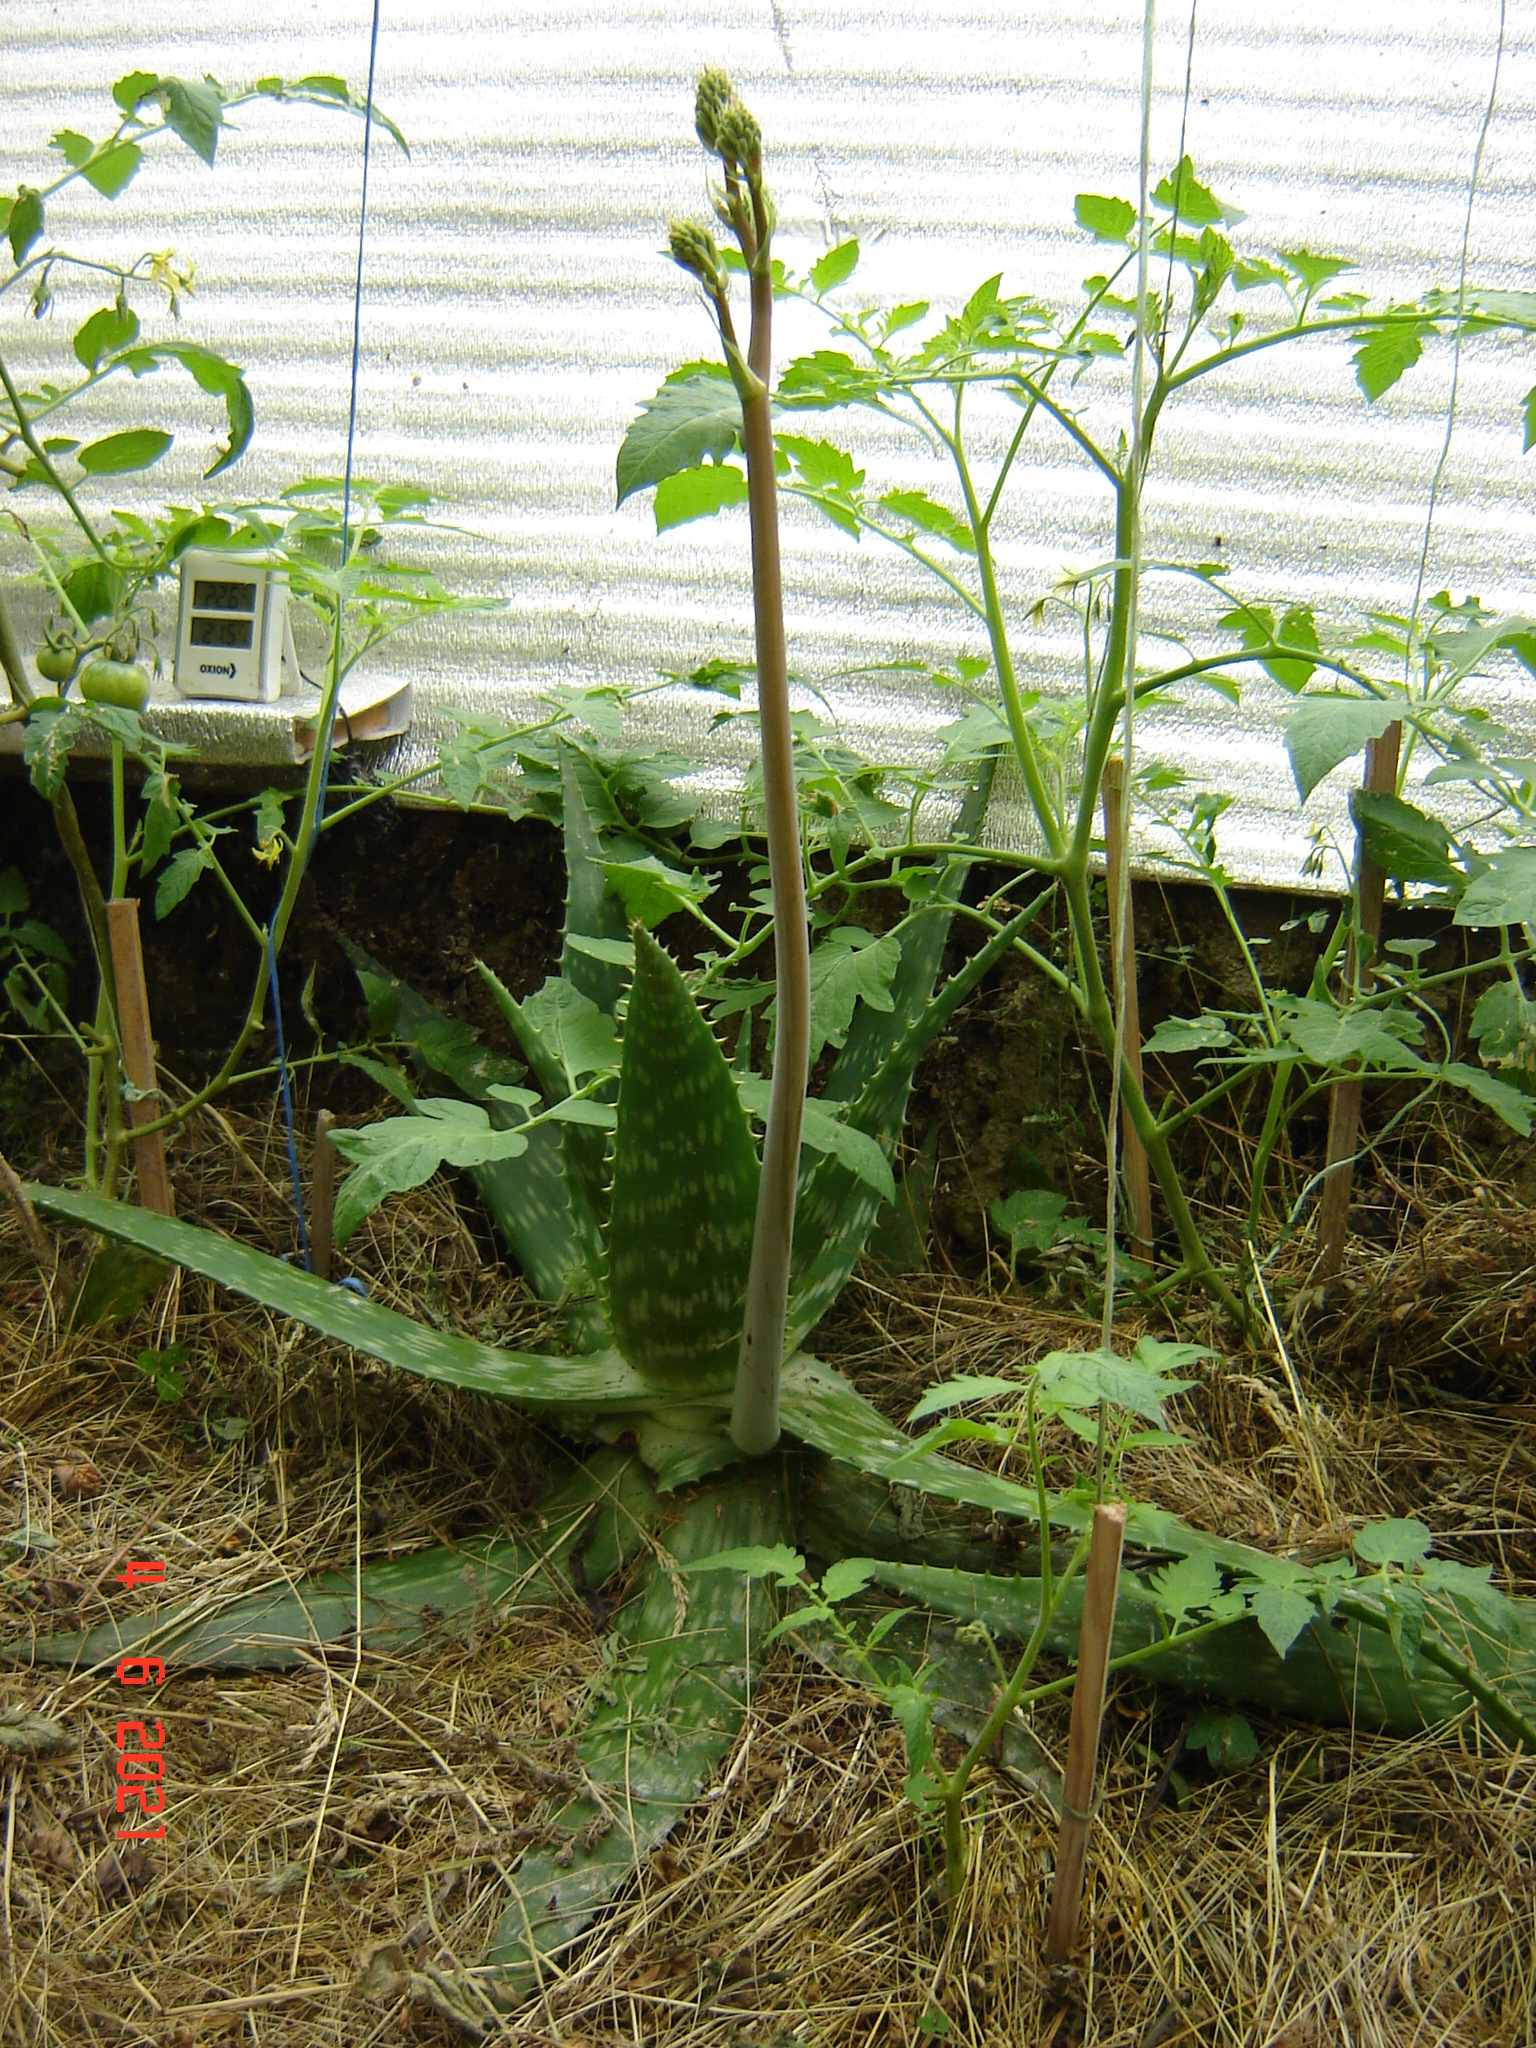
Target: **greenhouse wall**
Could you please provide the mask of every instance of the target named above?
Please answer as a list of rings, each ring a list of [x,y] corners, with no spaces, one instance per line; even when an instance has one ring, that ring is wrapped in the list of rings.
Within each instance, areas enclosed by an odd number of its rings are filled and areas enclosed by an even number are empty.
[[[752,647],[745,511],[657,536],[648,496],[614,507],[614,456],[629,421],[672,365],[713,352],[709,318],[663,250],[666,219],[704,207],[703,162],[691,132],[692,78],[703,61],[727,65],[763,119],[789,262],[855,236],[862,256],[849,296],[956,306],[987,276],[1070,308],[1103,257],[1072,218],[1078,191],[1135,194],[1141,15],[1126,5],[745,0],[729,17],[704,4],[480,5],[433,1],[382,11],[376,95],[410,142],[409,158],[376,133],[364,270],[357,459],[362,474],[429,486],[450,529],[431,543],[435,567],[456,588],[505,597],[504,610],[445,619],[389,656],[416,688],[417,723],[392,765],[429,758],[451,706],[522,711],[553,683],[641,683]],[[1456,286],[1474,154],[1489,102],[1502,17],[1491,0],[1324,9],[1274,0],[1224,1],[1160,14],[1151,153],[1161,171],[1186,147],[1201,177],[1248,217],[1232,234],[1238,250],[1300,245],[1350,258],[1360,289],[1391,297]],[[1147,499],[1146,546],[1152,561],[1221,561],[1246,597],[1307,605],[1335,626],[1412,606],[1452,387],[1448,341],[1369,407],[1344,347],[1320,340],[1258,357],[1169,415]],[[118,209],[76,187],[68,197],[74,245],[178,247],[199,266],[181,326],[244,364],[257,404],[257,437],[226,486],[251,495],[343,463],[361,170],[360,125],[306,107],[244,109],[208,175],[183,152],[148,163]],[[54,10],[11,10],[0,96],[0,185],[36,176],[56,130],[99,133],[123,60],[234,84],[266,73],[367,75],[369,7],[279,0],[212,33],[169,0],[73,0]],[[982,651],[980,631],[898,555],[788,508],[785,542],[791,665],[860,747],[911,759],[933,754],[954,697],[880,665]],[[1421,587],[1526,608],[1533,576],[1532,472],[1520,444],[1529,355],[1513,337],[1467,347]],[[1295,887],[1317,824],[1347,836],[1347,766],[1301,809],[1280,737],[1284,693],[1260,676],[1235,707],[1208,693],[1142,716],[1136,745],[1239,800],[1221,824],[1223,857],[1242,878]],[[1063,573],[1111,553],[1107,492],[1064,437],[1036,436],[998,515],[999,558],[1026,684],[1050,692],[1080,688],[1080,634],[1064,610],[1018,625]],[[1510,13],[1470,225],[1467,275],[1481,285],[1529,285],[1529,195],[1536,180],[1536,23]],[[741,772],[743,743],[710,735],[708,702],[677,688],[636,707],[635,729],[687,748],[722,795]],[[147,481],[156,497],[195,502],[211,442],[204,402],[165,379],[154,400],[178,444]],[[927,447],[864,425],[850,429],[858,458],[882,484],[954,493]],[[6,308],[7,345],[25,375],[42,378],[88,299],[65,283],[41,325]],[[1148,576],[1142,632],[1196,635],[1210,626],[1185,582]],[[1511,662],[1482,692],[1519,753],[1536,748],[1531,680]],[[184,730],[213,757],[250,744],[234,714],[181,711]],[[1088,415],[1110,437],[1129,406],[1121,369],[1094,377]],[[1018,844],[1026,821],[1001,785],[988,831]],[[819,339],[809,315],[783,320],[779,357]],[[120,395],[108,386],[96,417],[109,432]]]

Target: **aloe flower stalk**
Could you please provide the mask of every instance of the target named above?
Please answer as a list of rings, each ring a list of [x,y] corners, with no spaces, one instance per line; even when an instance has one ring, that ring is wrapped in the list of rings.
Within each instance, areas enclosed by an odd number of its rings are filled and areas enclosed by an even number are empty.
[[[738,244],[750,278],[751,323],[746,355],[737,342],[725,274],[710,230],[695,223],[674,223],[668,240],[673,259],[698,279],[716,315],[725,356],[741,402],[751,531],[760,735],[770,873],[774,908],[777,1007],[774,1063],[730,1430],[733,1443],[747,1456],[770,1451],[779,1437],[779,1393],[810,1036],[809,947],[789,707],[773,439],[769,399],[773,297],[770,248],[775,214],[763,180],[761,132],[722,71],[706,70],[697,82],[696,127],[703,146],[719,159],[723,179],[714,192],[715,210]]]

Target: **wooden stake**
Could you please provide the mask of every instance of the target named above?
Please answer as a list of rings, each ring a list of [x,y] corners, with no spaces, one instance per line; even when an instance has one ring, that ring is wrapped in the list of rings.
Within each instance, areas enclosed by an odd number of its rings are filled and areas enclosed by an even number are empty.
[[[315,1274],[324,1280],[330,1280],[333,1249],[333,1218],[336,1172],[336,1151],[330,1135],[337,1120],[329,1110],[321,1110],[317,1117],[313,1151],[309,1232],[312,1267]]]
[[[1127,1512],[1123,1504],[1096,1507],[1085,1577],[1083,1605],[1060,1830],[1046,1948],[1047,1961],[1065,1961],[1076,1945],[1105,1689]]]
[[[1320,1206],[1318,1275],[1324,1282],[1337,1276],[1343,1265],[1363,1088],[1360,1079],[1336,1081],[1331,1092],[1326,1171]],[[1363,833],[1357,836],[1357,878],[1360,933],[1371,941],[1367,956],[1359,961],[1359,982],[1362,992],[1372,984],[1375,957],[1379,952],[1386,875],[1365,853]],[[1373,794],[1395,793],[1402,725],[1396,721],[1367,746],[1364,790]],[[1353,983],[1357,958],[1352,940],[1346,973]]]
[[[140,937],[138,899],[114,898],[105,904],[124,1072],[139,1096],[129,1104],[130,1123],[135,1127],[155,1121],[161,1112],[154,1095],[157,1087],[153,1043]],[[164,1216],[174,1216],[174,1201],[161,1133],[133,1137],[140,1204]]]
[[[1122,759],[1115,755],[1106,761],[1102,781],[1105,824],[1109,918],[1112,946],[1119,946],[1123,969],[1124,1043],[1126,1060],[1139,1088],[1142,1084],[1142,1060],[1136,975],[1133,897],[1127,881],[1127,914],[1124,934],[1117,931],[1121,881],[1127,856],[1121,833]],[[1149,1263],[1153,1252],[1149,1161],[1124,1099],[1121,1103],[1121,1158],[1131,1202],[1134,1250],[1136,1258]]]

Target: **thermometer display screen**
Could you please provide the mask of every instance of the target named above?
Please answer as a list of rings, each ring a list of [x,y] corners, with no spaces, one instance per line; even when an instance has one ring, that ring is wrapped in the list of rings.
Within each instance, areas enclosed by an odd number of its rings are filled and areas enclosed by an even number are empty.
[[[256,601],[256,586],[253,582],[195,579],[193,587],[193,610],[254,614]],[[249,646],[251,642],[248,630],[244,641],[221,642],[201,635],[201,644],[224,644]],[[199,642],[198,623],[194,622],[192,636],[194,643]]]
[[[194,616],[190,623],[190,643],[195,646],[236,649],[251,649],[253,642],[253,620],[248,618]],[[232,586],[212,586],[216,588],[228,588]],[[208,587],[200,584],[199,591]]]

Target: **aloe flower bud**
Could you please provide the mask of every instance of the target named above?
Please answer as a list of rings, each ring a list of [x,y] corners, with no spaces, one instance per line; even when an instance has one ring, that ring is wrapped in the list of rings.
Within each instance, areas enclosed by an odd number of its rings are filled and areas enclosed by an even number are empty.
[[[760,176],[762,139],[758,121],[739,100],[734,100],[720,115],[717,125],[718,148],[722,156],[735,162],[754,180]]]
[[[707,68],[698,77],[696,101],[696,131],[703,146],[712,153],[717,153],[719,148],[718,136],[721,117],[732,104],[735,96],[728,75],[718,68]]]
[[[693,275],[712,292],[719,289],[722,281],[718,249],[713,236],[707,227],[692,221],[674,221],[669,224],[668,249],[672,260],[686,271]]]

